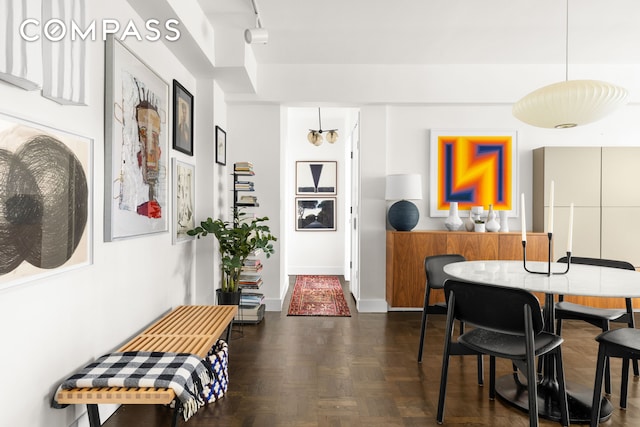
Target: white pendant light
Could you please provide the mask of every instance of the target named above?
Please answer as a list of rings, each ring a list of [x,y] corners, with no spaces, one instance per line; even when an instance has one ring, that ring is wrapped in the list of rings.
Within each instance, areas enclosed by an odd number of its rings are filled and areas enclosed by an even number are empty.
[[[514,116],[524,122],[534,126],[546,128],[569,128],[594,122],[604,117],[623,105],[627,103],[628,93],[624,88],[605,82],[594,80],[568,80],[540,88],[525,96],[514,105],[512,111]]]
[[[621,87],[605,82],[594,80],[568,80],[568,0],[567,0],[566,63],[566,72],[565,81],[545,86],[530,93],[514,104],[512,112],[515,117],[524,122],[534,126],[546,128],[569,128],[594,122],[604,117],[628,102],[628,91]]]

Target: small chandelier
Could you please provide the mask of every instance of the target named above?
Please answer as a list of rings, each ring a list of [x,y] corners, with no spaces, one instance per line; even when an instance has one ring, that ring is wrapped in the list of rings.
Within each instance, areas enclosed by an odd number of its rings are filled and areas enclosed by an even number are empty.
[[[568,80],[568,35],[569,5],[567,0],[566,24],[565,65],[565,81],[549,85],[538,89],[530,93],[515,103],[512,109],[512,114],[520,120],[531,125],[544,128],[569,128],[594,122],[604,117],[627,103],[628,91],[621,87],[605,82],[594,80]]]
[[[326,132],[325,140],[330,143],[334,143],[337,141],[338,137],[337,129],[322,130],[320,108],[318,108],[319,124],[319,129],[317,130],[310,129],[307,138],[309,142],[316,146],[322,145],[323,139],[322,132]]]

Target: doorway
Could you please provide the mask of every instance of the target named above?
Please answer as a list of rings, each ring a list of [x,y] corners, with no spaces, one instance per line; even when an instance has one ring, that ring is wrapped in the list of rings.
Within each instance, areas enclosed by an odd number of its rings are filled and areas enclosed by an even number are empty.
[[[285,271],[288,276],[308,274],[343,276],[349,282],[349,287],[356,301],[359,296],[358,276],[359,252],[358,241],[359,171],[357,160],[352,158],[353,147],[359,148],[359,112],[358,108],[323,107],[288,107],[286,113],[286,134],[284,140],[284,156],[286,168],[283,194],[285,210],[285,240],[287,247],[285,263]],[[308,207],[312,204],[320,206],[334,205],[335,227],[315,228],[301,226],[300,217],[309,214]],[[311,174],[311,164],[317,170],[331,174],[322,178],[326,184],[321,190],[302,187]],[[309,130],[319,130],[321,124],[324,137],[329,129],[337,129],[338,137],[333,143],[324,138],[320,144],[314,144],[308,140]]]

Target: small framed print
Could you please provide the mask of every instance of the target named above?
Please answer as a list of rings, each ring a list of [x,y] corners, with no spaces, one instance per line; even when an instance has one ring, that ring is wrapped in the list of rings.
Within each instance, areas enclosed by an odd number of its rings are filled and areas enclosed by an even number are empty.
[[[188,155],[193,156],[193,128],[194,98],[175,78],[173,81],[173,118],[174,122],[173,133],[173,148]]]
[[[216,147],[215,160],[217,164],[226,165],[226,132],[220,127],[216,125],[215,130]]]
[[[296,198],[296,231],[336,231],[336,198]]]
[[[172,243],[174,244],[194,239],[186,234],[188,230],[195,228],[194,211],[195,213],[195,169],[194,165],[185,163],[173,158],[172,163],[173,198],[174,214],[174,229]]]
[[[325,196],[337,194],[337,161],[296,161],[296,194],[303,195],[320,195]]]

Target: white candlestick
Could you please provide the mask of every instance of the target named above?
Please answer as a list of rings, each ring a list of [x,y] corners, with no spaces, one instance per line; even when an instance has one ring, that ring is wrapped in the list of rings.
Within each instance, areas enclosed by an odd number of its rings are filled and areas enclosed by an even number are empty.
[[[569,220],[568,237],[567,248],[567,252],[572,252],[572,239],[573,225],[574,207],[574,203],[570,204]]]
[[[548,227],[548,233],[553,233],[553,222],[554,200],[554,181],[551,181],[550,191],[549,202],[549,206]]]
[[[526,242],[526,227],[525,206],[525,197],[523,192],[521,195],[521,208],[522,212],[521,215],[522,223],[521,227],[522,233],[522,242]]]

